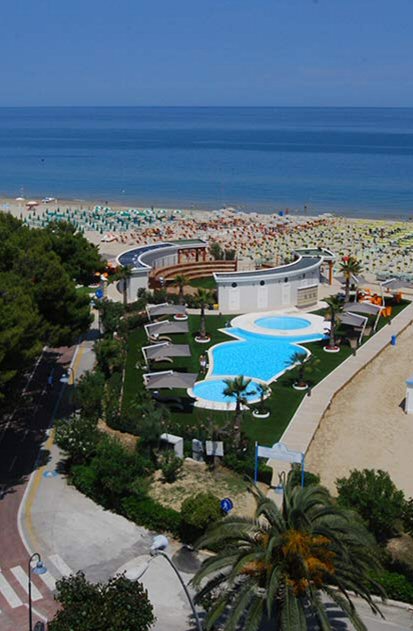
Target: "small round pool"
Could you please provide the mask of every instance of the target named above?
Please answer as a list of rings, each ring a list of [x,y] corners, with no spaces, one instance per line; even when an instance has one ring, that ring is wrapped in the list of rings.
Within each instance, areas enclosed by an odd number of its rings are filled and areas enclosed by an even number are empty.
[[[280,330],[286,331],[293,330],[303,329],[311,326],[311,322],[307,319],[291,316],[267,316],[255,320],[255,324],[261,327],[269,329]]]
[[[226,387],[226,385],[223,380],[207,379],[207,380],[196,383],[193,388],[193,392],[196,397],[215,402],[224,403],[235,403],[235,397],[228,397],[224,396],[223,392]],[[257,401],[260,397],[256,390],[257,384],[251,381],[246,394],[245,397],[248,401]]]

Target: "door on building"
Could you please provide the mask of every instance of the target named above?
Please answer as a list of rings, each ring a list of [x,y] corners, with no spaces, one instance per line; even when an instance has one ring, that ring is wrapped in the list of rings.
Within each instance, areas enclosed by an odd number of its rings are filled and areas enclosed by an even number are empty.
[[[239,311],[240,307],[240,290],[238,286],[234,283],[235,287],[231,286],[229,289],[229,310],[232,311]]]
[[[290,283],[283,283],[282,285],[281,300],[282,306],[287,306],[291,304],[291,287]]]
[[[260,309],[264,309],[268,307],[268,285],[265,284],[263,285],[260,284],[258,287],[257,298],[257,308]]]

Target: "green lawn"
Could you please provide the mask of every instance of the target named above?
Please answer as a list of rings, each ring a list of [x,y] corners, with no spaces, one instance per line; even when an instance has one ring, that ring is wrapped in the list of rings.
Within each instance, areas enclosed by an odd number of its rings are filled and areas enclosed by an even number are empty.
[[[212,289],[216,289],[216,284],[215,280],[213,276],[208,276],[208,277],[190,280],[189,284],[194,287],[199,288]]]
[[[266,401],[272,415],[266,420],[255,419],[250,412],[244,412],[243,428],[247,436],[252,440],[269,445],[279,440],[306,393],[296,391],[291,387],[297,376],[296,369],[287,372],[271,385],[272,396]],[[211,343],[206,346],[196,343],[193,337],[199,329],[199,316],[189,316],[189,334],[173,336],[174,343],[186,343],[190,345],[192,353],[190,358],[176,358],[173,363],[157,364],[155,370],[163,370],[174,369],[187,372],[199,372],[199,356],[209,347],[221,341],[229,341],[229,337],[219,330],[225,326],[228,316],[211,316],[207,316],[207,329],[211,337]],[[192,407],[192,401],[183,390],[169,391],[165,396],[180,397],[184,410],[171,410],[171,420],[179,426],[200,424],[210,420],[222,425],[228,422],[234,415],[230,412],[219,412]],[[142,363],[143,358],[138,346],[146,344],[146,337],[143,328],[130,333],[125,374],[123,406],[128,405],[139,389],[143,389],[141,372],[136,367],[136,363]],[[309,383],[314,386],[351,355],[351,348],[344,343],[339,353],[330,354],[323,351],[324,341],[317,341],[305,345],[320,361],[308,379]],[[393,315],[397,315],[408,303],[393,306]],[[386,325],[387,319],[383,318],[379,327]],[[345,334],[338,328],[338,336]]]

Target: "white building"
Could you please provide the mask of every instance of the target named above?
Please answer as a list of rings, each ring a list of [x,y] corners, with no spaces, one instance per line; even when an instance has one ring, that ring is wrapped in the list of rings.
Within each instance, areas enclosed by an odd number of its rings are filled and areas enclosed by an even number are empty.
[[[292,263],[272,268],[253,271],[242,271],[214,274],[218,289],[218,300],[220,312],[225,314],[264,311],[294,306],[301,307],[306,307],[314,305],[318,302],[318,289],[320,281],[320,267],[323,261],[323,256],[299,256],[297,260]]]

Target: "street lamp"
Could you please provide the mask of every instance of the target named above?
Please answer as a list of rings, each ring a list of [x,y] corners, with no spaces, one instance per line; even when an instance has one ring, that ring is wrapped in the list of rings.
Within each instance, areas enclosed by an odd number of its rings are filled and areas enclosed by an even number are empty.
[[[196,622],[197,631],[203,631],[201,623],[193,601],[186,585],[179,571],[169,556],[164,552],[169,544],[168,538],[163,535],[158,535],[153,538],[153,542],[150,551],[151,557],[144,566],[143,571],[140,572],[138,576],[134,576],[133,580],[139,580],[147,570],[152,560],[158,556],[161,556],[166,559],[176,574],[185,593],[189,603]]]
[[[28,588],[29,610],[29,631],[33,631],[32,614],[32,604],[31,581],[31,574],[41,575],[47,573],[47,568],[42,561],[39,553],[33,553],[28,562]],[[32,569],[32,562],[36,560],[36,564]]]

